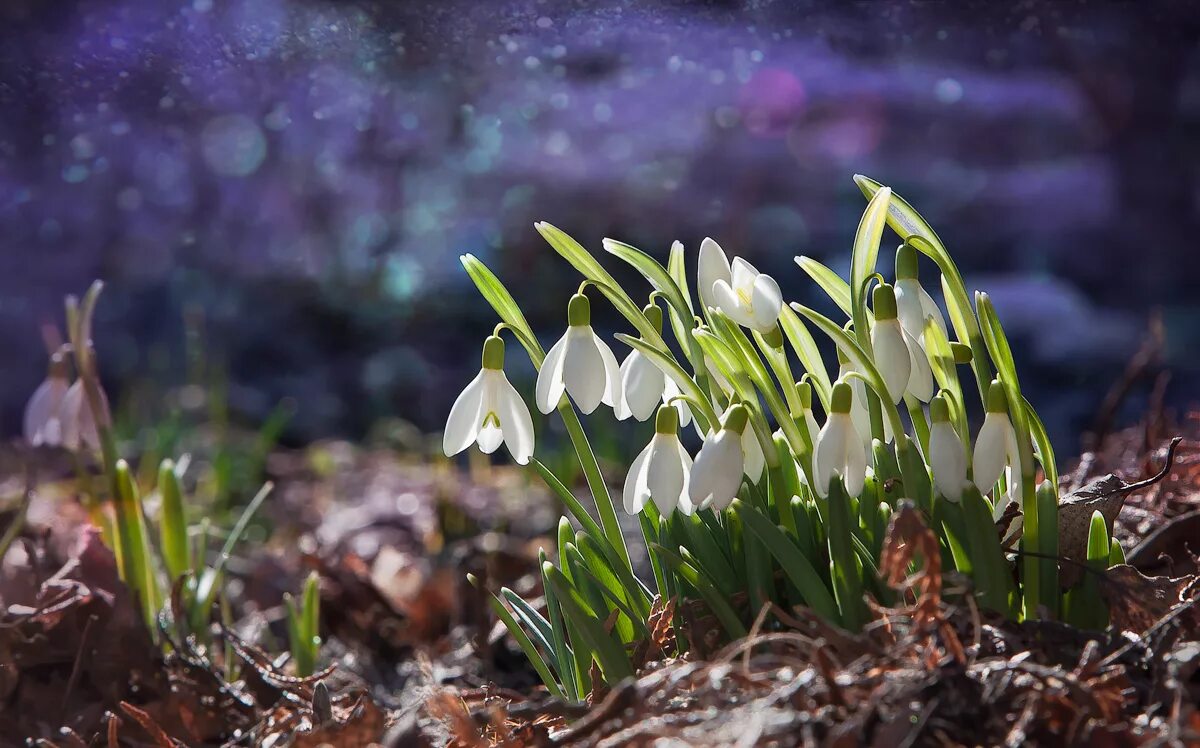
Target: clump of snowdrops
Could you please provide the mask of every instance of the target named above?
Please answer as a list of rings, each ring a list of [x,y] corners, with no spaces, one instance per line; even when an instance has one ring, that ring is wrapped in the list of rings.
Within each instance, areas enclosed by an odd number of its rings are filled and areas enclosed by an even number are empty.
[[[1013,617],[1061,617],[1101,626],[1106,613],[1094,587],[1060,592],[1057,561],[1057,474],[1053,452],[1040,419],[1023,395],[1003,328],[986,293],[971,294],[937,234],[908,203],[874,180],[859,175],[855,181],[869,200],[855,237],[848,280],[809,257],[795,260],[846,316],[839,321],[786,299],[777,281],[707,238],[692,256],[676,241],[665,264],[628,244],[605,238],[605,252],[639,270],[649,287],[630,293],[577,241],[547,222],[535,228],[584,278],[566,304],[567,331],[546,352],[509,291],[481,261],[467,254],[460,261],[501,320],[483,345],[481,371],[454,403],[444,433],[444,452],[453,456],[475,443],[488,454],[505,444],[516,463],[531,466],[562,501],[570,515],[560,521],[556,557],[541,556],[545,606],[539,610],[507,588],[492,596],[492,604],[553,695],[580,701],[590,690],[594,662],[608,683],[632,674],[629,651],[646,634],[655,597],[703,601],[730,637],[742,636],[765,605],[804,606],[853,631],[870,620],[867,595],[887,603],[891,595],[877,571],[889,515],[903,502],[913,502],[937,533],[944,567],[968,576],[979,605]],[[540,413],[561,417],[591,492],[599,522],[552,471],[536,459],[532,413],[504,373],[506,336],[524,348],[538,371],[534,401]],[[618,500],[605,483],[578,416],[600,412],[603,404],[617,418],[645,422],[646,446],[631,463]],[[639,519],[653,570],[652,588],[635,575],[618,522],[618,508]],[[632,330],[614,337],[628,351],[622,363],[591,327],[591,304],[602,299],[615,306]],[[1120,554],[1101,517],[1089,543],[1088,562],[1103,568]],[[879,262],[886,225],[901,238],[893,268]],[[837,363],[822,359],[814,335],[828,337],[837,351]],[[699,451],[689,450],[689,427],[699,435]]]

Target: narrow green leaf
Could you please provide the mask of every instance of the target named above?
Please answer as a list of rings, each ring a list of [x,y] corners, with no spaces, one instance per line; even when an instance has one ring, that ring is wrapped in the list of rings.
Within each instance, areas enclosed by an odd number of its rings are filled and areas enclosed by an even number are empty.
[[[732,640],[746,636],[747,630],[730,605],[725,595],[717,590],[708,579],[701,575],[697,569],[678,554],[661,545],[655,545],[652,550],[681,577],[696,589]]]
[[[870,198],[857,230],[852,250],[850,286],[852,318],[860,347],[868,353],[871,349],[867,300],[864,296],[868,279],[874,274],[882,235],[886,222],[891,194],[890,188],[880,187]]]
[[[832,270],[815,259],[804,256],[796,256],[795,261],[821,288],[840,309],[846,314],[848,318],[852,316],[852,296],[849,284]]]
[[[573,624],[595,653],[599,665],[606,681],[610,684],[615,684],[624,678],[633,676],[633,670],[625,651],[604,628],[603,622],[564,576],[562,572],[552,564],[546,562],[543,566],[544,577],[554,589],[564,614]]]
[[[514,618],[502,601],[495,594],[488,592],[489,603],[493,611],[503,623],[520,647],[551,694],[560,699],[566,698],[560,686],[551,673],[547,663],[521,626]],[[472,575],[467,576],[472,585],[479,587],[478,580]]]
[[[805,370],[810,376],[815,391],[823,407],[828,410],[830,393],[832,384],[819,350],[814,339],[800,318],[792,308],[785,304],[781,309],[780,324],[789,342]]]
[[[765,516],[740,500],[734,500],[733,507],[746,526],[767,549],[780,565],[786,575],[798,589],[806,604],[829,621],[839,621],[836,603],[817,572],[808,559],[791,539]]]

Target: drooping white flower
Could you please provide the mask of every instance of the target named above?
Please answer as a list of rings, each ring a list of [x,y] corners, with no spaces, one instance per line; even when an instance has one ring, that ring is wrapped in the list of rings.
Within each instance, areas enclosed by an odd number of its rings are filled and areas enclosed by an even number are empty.
[[[667,404],[658,408],[655,433],[650,442],[635,459],[631,465],[623,488],[623,505],[626,512],[634,516],[643,510],[647,500],[652,500],[662,516],[667,516],[677,508],[686,515],[692,514],[693,507],[689,494],[689,483],[693,462],[678,438],[679,419],[677,410]]]
[[[499,337],[491,336],[485,342],[483,349],[483,364],[480,372],[459,395],[451,409],[443,436],[443,450],[447,456],[454,456],[475,442],[486,455],[493,452],[505,442],[515,462],[522,465],[530,462],[534,449],[534,435],[532,419],[529,410],[504,373],[504,343]]]
[[[720,428],[709,434],[695,460],[690,474],[689,495],[693,506],[701,509],[711,507],[719,512],[729,506],[736,494],[746,470],[747,457],[743,448],[745,433],[753,431],[748,422],[748,411],[743,404],[735,404],[729,408],[725,414]]]
[[[895,294],[899,319],[903,329],[924,347],[924,332],[926,319],[932,318],[944,335],[947,331],[946,323],[939,307],[921,285],[919,281],[917,257],[916,251],[910,244],[903,244],[897,249]]]
[[[59,446],[62,442],[62,405],[70,386],[66,362],[61,353],[55,353],[51,358],[49,369],[46,379],[41,383],[30,398],[25,408],[23,420],[23,434],[26,441],[32,446]]]
[[[904,339],[910,353],[910,376],[906,388],[906,392],[922,402],[929,402],[935,393],[935,382],[927,354],[922,344],[909,334],[907,330],[903,330]]]
[[[866,469],[866,453],[861,436],[857,432],[850,414],[852,406],[852,391],[848,382],[840,381],[834,385],[831,395],[830,410],[826,422],[818,435],[813,463],[815,490],[822,499],[828,496],[830,483],[836,475],[841,477],[850,496],[858,496],[862,491],[865,483]]]
[[[998,480],[1004,470],[1009,469],[1009,485],[1020,481],[1021,462],[1015,432],[1009,416],[1007,394],[998,380],[994,380],[989,388],[985,418],[976,439],[972,463],[972,475],[975,485],[986,494]]]
[[[739,257],[733,260],[731,281],[720,279],[713,284],[712,294],[721,310],[735,322],[745,327],[764,333],[771,331],[776,325],[782,308],[782,295],[778,284],[771,276],[761,273],[750,263]]]
[[[794,420],[806,430],[811,443],[815,446],[820,427],[816,420],[812,410],[812,386],[806,381],[796,382],[796,388],[801,404],[801,411],[799,415],[793,414]]]
[[[614,410],[617,418],[623,421],[631,416],[640,421],[646,421],[661,403],[668,403],[680,394],[679,386],[651,360],[634,348],[620,366],[620,397]],[[662,323],[662,311],[655,305],[648,305],[642,312],[661,333]],[[672,404],[679,413],[681,425],[686,426],[691,420],[691,410],[684,401],[677,401]]]
[[[98,418],[87,395],[82,378],[75,381],[64,394],[60,408],[61,445],[74,452],[83,448],[97,450],[101,448],[99,429],[99,422],[109,423],[111,419],[107,397],[102,388],[99,389],[101,414]]]
[[[967,481],[967,469],[966,454],[961,440],[950,420],[948,404],[943,395],[939,395],[930,402],[929,462],[933,473],[933,481],[936,488],[945,498],[956,503],[961,500],[963,489]]]
[[[547,354],[538,373],[536,388],[536,403],[541,412],[547,414],[556,408],[564,392],[568,394],[583,413],[591,414],[601,402],[615,408],[621,397],[621,372],[614,355],[608,345],[595,334],[590,325],[590,305],[586,296],[577,294],[571,298],[568,308],[569,325],[566,332]]]
[[[874,362],[885,383],[889,395],[896,404],[901,401],[908,386],[912,369],[912,358],[904,334],[897,317],[896,302],[892,287],[887,284],[881,284],[874,289],[873,296],[875,320],[870,333]]]
[[[701,244],[698,259],[698,292],[702,303],[705,308],[717,307],[717,302],[713,293],[714,284],[718,281],[729,283],[732,277],[731,265],[724,251],[716,241],[706,237]]]

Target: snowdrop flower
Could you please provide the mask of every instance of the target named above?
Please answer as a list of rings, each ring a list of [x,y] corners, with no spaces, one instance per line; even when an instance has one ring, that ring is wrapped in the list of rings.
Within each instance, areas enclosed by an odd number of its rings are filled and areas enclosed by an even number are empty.
[[[823,498],[828,497],[830,483],[835,476],[840,476],[844,482],[847,493],[851,496],[858,496],[864,488],[866,469],[866,453],[861,436],[857,432],[850,415],[852,406],[852,391],[849,384],[840,380],[833,386],[828,417],[817,438],[814,461],[814,478],[818,495]]]
[[[748,424],[748,412],[745,406],[739,403],[730,407],[725,414],[720,429],[709,434],[695,460],[690,473],[689,494],[692,505],[701,509],[711,507],[719,512],[729,506],[737,492],[747,467],[748,458],[745,454],[743,445],[746,433],[754,431]]]
[[[903,330],[904,339],[909,352],[910,360],[910,376],[906,388],[906,392],[922,402],[929,402],[935,394],[935,385],[932,371],[927,354],[922,344],[905,330]]]
[[[932,318],[944,335],[947,331],[946,323],[938,306],[921,285],[918,278],[918,266],[916,249],[907,244],[903,244],[897,249],[895,295],[900,323],[904,330],[924,347],[924,332],[926,320]]]
[[[620,396],[614,409],[616,417],[622,421],[632,416],[640,422],[646,420],[653,414],[660,403],[669,403],[681,393],[678,385],[647,357],[635,348],[620,365]],[[662,310],[652,303],[643,310],[650,322],[661,332],[662,326]],[[678,410],[681,426],[687,426],[691,420],[690,408],[682,401],[676,401],[673,406]]]
[[[486,455],[493,452],[505,442],[515,462],[523,465],[530,461],[534,450],[534,435],[532,419],[527,407],[504,373],[504,343],[498,336],[489,336],[484,343],[481,371],[465,388],[452,406],[444,432],[443,449],[447,456],[456,455],[475,442]]]
[[[615,407],[621,398],[621,372],[611,349],[595,334],[590,325],[590,304],[586,296],[578,293],[571,298],[568,308],[568,330],[547,354],[538,374],[536,386],[536,404],[543,414],[548,414],[557,407],[565,390],[584,414],[591,414],[600,403]]]
[[[995,510],[999,511],[1019,493],[1017,485],[1021,479],[1021,462],[1014,429],[1009,417],[1007,396],[1003,387],[998,380],[993,380],[989,389],[985,419],[976,438],[972,466],[972,474],[975,484],[986,494],[1007,469],[1009,491],[995,501]]]
[[[30,398],[25,408],[23,422],[23,434],[26,441],[32,446],[59,446],[62,442],[62,403],[69,389],[67,366],[62,353],[55,353],[51,358],[47,377],[38,387]]]
[[[777,325],[782,306],[782,296],[778,284],[771,276],[759,273],[754,266],[740,257],[733,260],[731,281],[720,279],[713,283],[712,294],[720,309],[736,323],[762,333],[769,333]]]
[[[706,237],[701,244],[698,261],[698,292],[702,303],[705,308],[713,308],[718,305],[713,292],[714,285],[718,281],[722,281],[728,284],[732,278],[732,272],[730,263],[724,251],[715,240]]]
[[[912,369],[911,355],[897,316],[896,301],[892,287],[887,284],[881,284],[873,290],[873,306],[875,321],[870,334],[875,363],[884,381],[888,394],[895,403],[899,403],[902,399],[909,382]]]
[[[801,414],[792,414],[795,421],[807,432],[811,442],[814,446],[820,430],[812,410],[812,387],[807,381],[796,382],[796,387],[801,403]]]
[[[869,449],[872,438],[872,432],[869,412],[866,397],[866,388],[864,383],[859,377],[850,377],[849,374],[858,370],[849,360],[839,347],[837,351],[839,363],[839,371],[836,379],[849,383],[852,393],[851,418],[857,432],[863,440],[864,449]],[[885,418],[885,428],[889,429],[887,441],[891,442],[890,426]]]
[[[653,500],[660,513],[665,517],[677,508],[687,516],[694,510],[689,495],[689,482],[693,461],[678,438],[679,418],[678,411],[672,406],[664,405],[658,408],[655,433],[647,447],[637,456],[631,465],[623,490],[623,506],[628,514],[635,515],[642,511],[648,499]]]
[[[108,424],[111,420],[107,398],[103,390],[99,389],[101,413],[99,419],[91,406],[81,377],[71,385],[63,396],[60,412],[61,445],[72,451],[83,449],[97,450],[101,448],[99,429],[99,423]]]
[[[947,499],[956,503],[960,501],[966,481],[966,455],[962,442],[950,421],[948,404],[944,396],[939,395],[931,400],[929,411],[931,422],[929,437],[929,461],[933,474],[933,481],[938,491]]]

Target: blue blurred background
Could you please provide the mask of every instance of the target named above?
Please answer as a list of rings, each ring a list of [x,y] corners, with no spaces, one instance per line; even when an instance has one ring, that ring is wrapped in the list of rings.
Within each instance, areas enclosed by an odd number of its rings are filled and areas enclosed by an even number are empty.
[[[817,291],[791,260],[806,253],[843,272],[863,200],[850,179],[858,171],[890,184],[927,216],[957,258],[971,287],[989,289],[1021,355],[1024,383],[1067,456],[1139,343],[1154,309],[1164,314],[1173,404],[1200,396],[1200,299],[1195,290],[1200,194],[1200,10],[1195,2],[640,2],[228,0],[9,1],[0,7],[0,434],[16,434],[24,401],[45,372],[41,324],[61,319],[61,298],[100,276],[109,282],[96,325],[105,378],[115,397],[144,381],[186,381],[185,329],[202,330],[208,356],[221,361],[233,414],[254,424],[285,398],[295,407],[287,439],[363,435],[382,416],[396,416],[434,431],[478,363],[478,343],[495,321],[456,261],[463,251],[481,256],[507,281],[547,340],[561,333],[573,277],[531,227],[547,219],[595,250],[608,234],[662,257],[674,238],[693,252],[706,234],[778,277],[788,298],[814,303]]]

